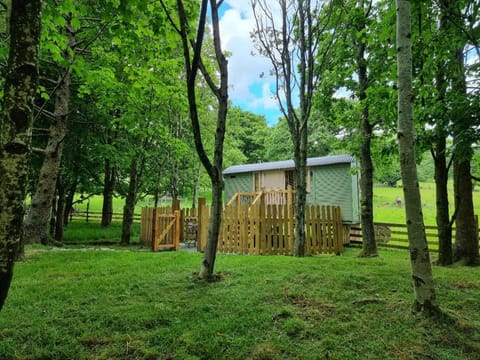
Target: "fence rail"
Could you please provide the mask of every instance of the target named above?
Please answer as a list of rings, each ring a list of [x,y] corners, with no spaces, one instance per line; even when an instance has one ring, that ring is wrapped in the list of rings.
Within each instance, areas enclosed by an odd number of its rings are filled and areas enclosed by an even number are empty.
[[[407,225],[403,224],[380,222],[373,223],[374,224],[377,246],[382,247],[401,249],[408,249],[409,240],[408,239]],[[426,225],[425,228],[428,246],[430,251],[434,252],[438,252],[439,245],[438,236],[438,226]],[[362,234],[360,226],[351,226],[350,231],[350,242],[355,243],[362,243]],[[455,226],[452,229],[452,242],[455,242]],[[478,228],[478,218],[477,220],[477,230]],[[477,239],[478,237],[478,229],[477,231]]]
[[[70,213],[70,220],[83,220],[86,222],[94,221],[96,222],[100,222],[102,218],[102,212],[88,211],[74,211]],[[119,222],[123,222],[123,213],[112,213],[112,221]],[[141,223],[141,214],[134,214],[133,223]]]

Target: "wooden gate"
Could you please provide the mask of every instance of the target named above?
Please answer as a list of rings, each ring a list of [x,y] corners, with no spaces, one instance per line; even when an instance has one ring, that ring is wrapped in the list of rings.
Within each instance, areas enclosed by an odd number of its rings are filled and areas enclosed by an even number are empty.
[[[150,243],[153,251],[168,250],[176,250],[179,248],[181,229],[181,219],[179,210],[171,211],[167,211],[167,208],[142,208],[142,232],[141,236],[142,240],[145,244]],[[148,226],[149,223],[153,226]]]

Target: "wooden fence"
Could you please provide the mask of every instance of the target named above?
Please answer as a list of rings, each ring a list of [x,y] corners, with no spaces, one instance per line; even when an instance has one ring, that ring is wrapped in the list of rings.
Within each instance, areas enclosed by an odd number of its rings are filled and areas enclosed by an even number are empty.
[[[70,214],[70,221],[74,220],[78,220],[88,222],[92,221],[93,222],[100,222],[102,218],[102,212],[98,212],[86,210],[87,211],[72,211]],[[112,213],[112,222],[123,222],[123,213]],[[141,214],[134,214],[133,223],[141,223]]]
[[[181,229],[180,214],[180,210],[174,210],[170,207],[165,207],[163,208],[142,208],[142,222],[140,239],[143,244],[152,248],[152,251],[167,250],[177,250],[180,246]]]
[[[294,251],[294,231],[295,223],[293,207],[285,205],[262,205],[258,204],[249,206],[244,204],[237,206],[226,206],[223,212],[218,247],[218,252],[245,254],[259,254],[266,255],[273,254],[292,255]],[[154,251],[166,248],[178,249],[179,242],[184,242],[188,245],[190,241],[196,244],[197,250],[204,251],[207,241],[211,207],[205,205],[205,201],[201,198],[198,209],[184,209],[180,211],[177,219],[179,225],[171,225],[173,207],[157,208],[155,213],[154,208],[142,208],[142,223],[140,239],[146,246],[151,246]],[[306,206],[306,241],[305,254],[331,253],[340,254],[343,249],[343,232],[341,218],[340,207],[328,206]],[[168,233],[165,226],[175,227],[179,229],[177,233],[173,233],[164,239],[163,236]]]
[[[218,251],[228,253],[270,255],[294,255],[294,233],[295,221],[293,207],[285,205],[256,205],[249,206],[226,207],[222,215],[221,234],[219,238]],[[305,230],[306,237],[305,254],[335,253],[340,254],[343,249],[343,240],[340,207],[328,206],[312,206],[306,206],[306,225]],[[206,238],[200,240],[200,249],[204,249],[206,242]]]
[[[408,243],[409,245],[407,228],[406,224],[387,223],[378,222],[374,223],[377,246],[384,247],[402,249],[408,249]],[[438,227],[436,226],[426,225],[425,227],[428,246],[430,251],[434,252],[438,252],[439,243],[438,240]],[[352,226],[350,229],[350,242],[355,243],[362,243],[362,234],[360,226]],[[455,226],[452,230],[452,240],[454,243],[455,237]],[[478,217],[477,219],[477,230],[478,228]]]

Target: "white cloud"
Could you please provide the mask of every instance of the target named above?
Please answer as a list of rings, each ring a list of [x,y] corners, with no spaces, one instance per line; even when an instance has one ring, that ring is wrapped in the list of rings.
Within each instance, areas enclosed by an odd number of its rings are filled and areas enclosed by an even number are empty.
[[[272,94],[274,79],[268,75],[271,68],[271,63],[267,58],[260,56],[253,56],[252,53],[257,53],[254,47],[250,34],[255,28],[255,22],[249,0],[226,0],[225,3],[230,7],[222,15],[220,20],[222,43],[223,48],[232,54],[229,59],[229,71],[230,97],[233,103],[247,110],[268,116],[271,112],[266,110],[273,109],[278,109],[278,105]],[[268,119],[270,123],[277,119]],[[260,78],[260,74],[264,74],[264,77]]]

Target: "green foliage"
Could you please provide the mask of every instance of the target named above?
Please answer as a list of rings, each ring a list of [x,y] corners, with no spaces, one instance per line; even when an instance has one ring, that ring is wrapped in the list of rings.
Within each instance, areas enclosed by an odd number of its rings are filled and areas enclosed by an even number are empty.
[[[226,141],[226,147],[230,144],[234,143],[236,148],[243,154],[245,158],[243,162],[234,162],[230,164],[233,165],[244,163],[256,163],[266,161],[266,140],[269,133],[267,123],[265,117],[244,111],[237,107],[231,107],[228,111]]]
[[[312,359],[325,358],[358,359],[359,353],[364,358],[406,358],[473,359],[480,351],[480,310],[477,299],[480,295],[478,283],[479,269],[447,268],[434,268],[440,306],[455,320],[451,324],[412,316],[410,272],[407,252],[381,249],[378,259],[358,259],[359,249],[348,248],[342,256],[316,256],[299,259],[292,257],[219,255],[217,261],[221,280],[213,283],[195,282],[191,273],[197,269],[201,254],[184,252],[155,253],[123,249],[70,248],[59,251],[27,246],[27,261],[16,264],[16,275],[2,315],[2,326],[0,330],[0,358],[5,359],[41,358],[110,359],[114,358],[131,359]]]
[[[271,128],[266,139],[265,138],[266,148],[265,157],[266,161],[270,161],[285,160],[293,159],[293,144],[286,120],[284,118],[280,118],[276,125]]]

